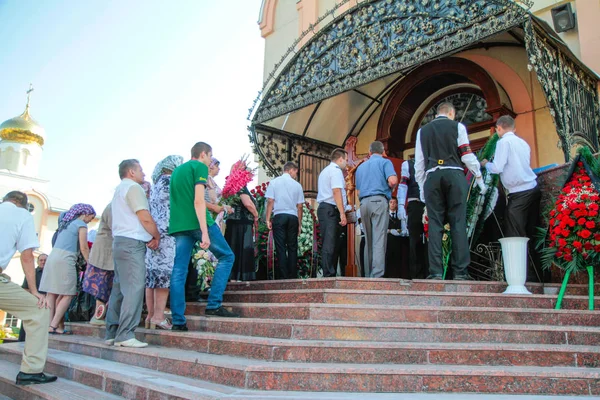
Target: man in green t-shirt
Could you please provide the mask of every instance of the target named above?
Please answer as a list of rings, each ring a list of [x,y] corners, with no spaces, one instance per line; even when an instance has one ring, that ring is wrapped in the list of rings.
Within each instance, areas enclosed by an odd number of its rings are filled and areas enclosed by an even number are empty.
[[[198,142],[191,148],[191,160],[176,168],[172,173],[170,187],[170,211],[169,234],[175,237],[176,243],[176,251],[174,265],[170,285],[170,301],[172,316],[173,330],[187,331],[185,312],[185,285],[194,243],[199,240],[201,248],[210,250],[218,260],[205,313],[207,316],[240,317],[222,307],[222,299],[231,271],[235,257],[231,249],[207,209],[205,199],[205,188],[208,177],[208,168],[212,155],[212,147],[204,142]]]

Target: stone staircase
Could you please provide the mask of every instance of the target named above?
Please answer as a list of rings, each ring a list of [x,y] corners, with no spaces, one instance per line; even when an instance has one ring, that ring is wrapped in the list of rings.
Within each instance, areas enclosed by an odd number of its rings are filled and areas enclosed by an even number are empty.
[[[56,384],[18,388],[14,383],[23,344],[0,345],[0,393],[15,399],[110,399],[123,397],[132,399],[238,399],[363,398],[368,391],[368,399],[391,398],[378,392],[431,393],[437,398],[443,393],[474,393],[531,394],[595,396],[600,394],[600,311],[588,311],[587,286],[571,285],[560,312],[553,310],[557,295],[544,295],[541,284],[528,285],[535,295],[501,295],[505,284],[493,282],[413,281],[351,278],[231,283],[225,297],[226,305],[245,317],[239,319],[205,318],[203,303],[188,303],[190,333],[138,329],[137,337],[152,344],[146,349],[111,348],[103,343],[104,329],[83,323],[71,324],[74,336],[50,336],[47,372],[61,376]]]

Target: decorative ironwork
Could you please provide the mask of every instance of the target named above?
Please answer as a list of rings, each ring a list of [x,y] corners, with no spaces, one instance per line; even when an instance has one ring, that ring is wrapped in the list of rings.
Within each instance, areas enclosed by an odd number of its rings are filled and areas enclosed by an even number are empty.
[[[570,160],[571,148],[575,141],[580,141],[590,146],[594,151],[598,151],[598,134],[600,126],[600,113],[598,106],[597,80],[589,75],[581,68],[571,61],[556,47],[551,45],[545,36],[536,29],[532,20],[528,18],[524,23],[525,37],[525,43],[529,59],[528,70],[534,70],[542,87],[549,106],[551,115],[554,119],[560,141],[559,146],[563,151],[566,162]]]
[[[268,176],[273,177],[279,176],[283,171],[284,164],[288,161],[299,161],[300,155],[305,154],[309,154],[315,157],[324,158],[328,158],[335,147],[335,146],[322,143],[298,136],[288,135],[281,133],[263,131],[255,126],[249,126],[249,138],[254,153],[259,155],[259,161],[261,165],[265,170]]]
[[[505,280],[501,246],[499,242],[491,242],[486,244],[482,243],[478,244],[472,253],[478,261],[472,259],[469,273],[482,280],[503,281]],[[481,261],[485,261],[486,263],[478,262]]]
[[[435,119],[437,112],[437,106],[443,102],[450,102],[456,107],[456,120],[461,122],[467,126],[473,124],[493,120],[492,116],[486,112],[487,106],[487,102],[482,96],[472,93],[457,93],[446,97],[435,104],[426,114],[421,123],[421,127]]]
[[[337,18],[316,34],[291,60],[276,79],[259,106],[252,123],[260,123],[275,117],[375,80],[386,75],[403,70],[427,60],[454,52],[469,44],[521,24],[528,16],[527,11],[512,0],[456,0],[451,2],[444,0],[366,0]]]

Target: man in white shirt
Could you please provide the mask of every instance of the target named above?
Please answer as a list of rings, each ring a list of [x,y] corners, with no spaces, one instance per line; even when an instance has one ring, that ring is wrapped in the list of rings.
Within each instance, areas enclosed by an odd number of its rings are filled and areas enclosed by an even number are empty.
[[[145,175],[139,162],[133,159],[121,161],[119,168],[119,174],[122,182],[117,186],[111,205],[112,213],[112,220],[114,275],[113,286],[109,300],[106,316],[106,327],[105,344],[120,347],[132,347],[137,348],[146,347],[147,343],[136,340],[134,332],[140,321],[144,298],[146,269],[145,264],[146,247],[154,250],[159,246],[160,236],[155,223],[149,212],[149,207],[145,192],[141,185],[144,181]]]
[[[49,310],[45,295],[41,294],[37,290],[33,251],[40,246],[38,240],[32,215],[27,210],[28,199],[25,193],[14,191],[7,194],[0,205],[0,309],[16,316],[23,321],[23,326],[27,332],[20,371],[15,381],[19,385],[39,384],[57,381],[57,377],[44,374],[43,370],[46,363],[48,344]],[[25,290],[18,285],[10,281],[10,277],[2,272],[10,262],[16,251],[20,251],[20,259],[29,290]]]
[[[267,202],[266,221],[268,228],[272,230],[279,263],[279,274],[276,274],[276,279],[294,279],[298,277],[297,261],[298,243],[298,237],[301,232],[301,224],[303,213],[304,196],[303,189],[300,183],[296,181],[299,167],[293,162],[287,162],[284,166],[284,174],[270,181],[266,193]],[[272,222],[270,214],[274,214]]]
[[[466,229],[466,209],[468,185],[463,172],[463,163],[472,172],[482,193],[486,191],[481,174],[479,162],[471,150],[466,127],[454,120],[456,112],[452,103],[444,102],[438,106],[436,118],[418,130],[415,153],[415,172],[422,199],[426,204],[429,220],[429,241],[428,245],[429,263],[429,279],[443,279],[442,245],[443,227],[447,222],[451,225],[452,249],[450,260],[454,280],[470,280],[468,269],[470,258]]]
[[[508,193],[505,220],[504,233],[505,237],[529,237],[531,244],[538,221],[541,192],[537,183],[537,177],[530,166],[530,148],[526,141],[515,135],[515,120],[509,115],[498,118],[496,125],[496,131],[500,139],[497,144],[493,161],[482,160],[480,165],[493,174],[499,174],[502,184]]]
[[[335,277],[337,273],[337,266],[335,263],[338,258],[339,248],[340,227],[346,226],[347,222],[345,213],[346,193],[346,186],[343,171],[347,166],[347,152],[341,148],[337,148],[332,153],[330,158],[331,162],[320,174],[318,180],[318,188],[317,201],[319,205],[317,211],[317,216],[319,221],[322,239],[321,262],[324,277]]]

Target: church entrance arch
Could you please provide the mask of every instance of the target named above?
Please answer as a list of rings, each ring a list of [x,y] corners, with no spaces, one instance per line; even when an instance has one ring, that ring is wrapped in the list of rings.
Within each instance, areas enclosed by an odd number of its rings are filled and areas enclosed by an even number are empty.
[[[418,68],[400,81],[392,91],[385,104],[379,120],[377,131],[377,139],[385,143],[389,155],[406,159],[412,152],[416,138],[416,133],[422,124],[432,119],[435,115],[435,108],[441,101],[451,101],[457,109],[457,118],[470,128],[470,132],[481,131],[491,127],[499,116],[512,113],[508,98],[494,80],[482,67],[471,61],[461,58],[451,57],[443,60],[431,62]]]

